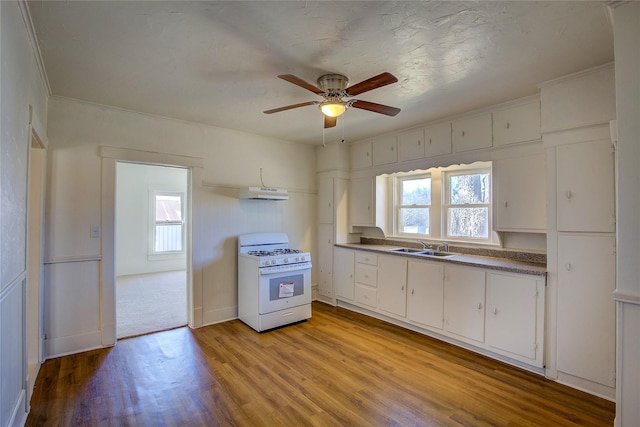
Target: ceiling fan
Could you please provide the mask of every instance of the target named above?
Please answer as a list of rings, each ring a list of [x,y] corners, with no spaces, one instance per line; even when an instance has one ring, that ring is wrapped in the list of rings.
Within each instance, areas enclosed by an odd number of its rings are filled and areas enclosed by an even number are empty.
[[[341,115],[350,107],[357,108],[390,116],[396,116],[401,110],[394,107],[355,99],[345,100],[343,98],[351,97],[383,86],[397,82],[397,78],[390,73],[385,72],[349,87],[349,81],[346,76],[339,74],[327,74],[318,78],[316,86],[307,82],[300,78],[289,74],[277,76],[280,78],[323,97],[324,101],[312,101],[295,104],[264,111],[264,113],[269,114],[310,105],[318,105],[324,116],[324,128],[330,128],[336,125],[337,117]]]

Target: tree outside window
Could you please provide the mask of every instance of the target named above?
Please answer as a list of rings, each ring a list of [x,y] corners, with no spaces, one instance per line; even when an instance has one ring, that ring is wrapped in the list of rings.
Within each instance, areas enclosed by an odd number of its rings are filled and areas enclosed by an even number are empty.
[[[446,174],[447,203],[445,207],[447,224],[446,229],[446,237],[477,239],[488,239],[490,234],[490,207],[491,201],[490,170],[484,168],[483,170],[452,172]]]

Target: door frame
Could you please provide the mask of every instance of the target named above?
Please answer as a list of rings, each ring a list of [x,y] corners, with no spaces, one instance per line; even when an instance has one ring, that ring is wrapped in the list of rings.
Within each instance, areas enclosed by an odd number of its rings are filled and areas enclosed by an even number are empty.
[[[103,346],[111,346],[116,344],[116,302],[115,298],[116,280],[115,257],[115,222],[116,166],[117,162],[128,162],[160,166],[180,167],[188,170],[187,188],[188,210],[186,236],[187,302],[187,311],[188,325],[193,328],[201,325],[200,312],[195,306],[202,292],[200,280],[194,281],[193,266],[193,228],[194,206],[198,206],[194,198],[193,183],[202,181],[203,158],[193,157],[104,146],[99,146],[99,155],[102,159],[101,194],[102,205],[101,210],[101,251],[102,255],[100,277],[100,324]]]

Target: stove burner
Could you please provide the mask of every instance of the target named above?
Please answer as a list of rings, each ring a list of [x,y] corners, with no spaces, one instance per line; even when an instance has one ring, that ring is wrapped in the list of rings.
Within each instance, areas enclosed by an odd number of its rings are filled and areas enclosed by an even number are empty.
[[[302,253],[302,251],[301,250],[291,249],[274,249],[276,250],[266,251],[250,251],[249,250],[248,255],[257,256],[269,256],[282,255],[289,254]]]

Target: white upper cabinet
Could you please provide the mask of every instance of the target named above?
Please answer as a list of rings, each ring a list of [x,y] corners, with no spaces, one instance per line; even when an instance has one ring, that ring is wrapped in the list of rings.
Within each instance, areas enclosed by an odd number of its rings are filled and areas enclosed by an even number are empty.
[[[610,140],[587,142],[557,146],[557,231],[610,232],[615,232],[615,200],[614,169],[614,153]]]
[[[455,152],[463,152],[478,149],[492,147],[492,118],[491,113],[484,113],[476,116],[463,118],[453,121],[452,126],[453,144]]]
[[[371,142],[361,142],[351,146],[351,169],[359,169],[368,167],[372,166],[372,149]]]
[[[334,197],[333,184],[333,178],[320,178],[318,181],[318,222],[324,224],[332,224],[334,221],[334,210],[333,201]]]
[[[494,146],[498,146],[522,142],[538,140],[541,138],[540,125],[540,102],[536,100],[525,104],[499,110],[493,112],[493,142]]]
[[[449,154],[452,152],[452,137],[451,122],[445,122],[428,126],[424,129],[425,155],[427,157]]]
[[[371,226],[375,224],[375,198],[374,194],[375,188],[375,177],[365,177],[363,178],[353,178],[350,180],[349,203],[349,216],[351,225]]]
[[[425,142],[424,129],[417,129],[405,132],[398,135],[398,160],[402,162],[410,160],[420,159],[425,156]]]
[[[388,135],[390,136],[379,137],[372,142],[373,154],[373,165],[380,165],[394,163],[398,162],[397,143],[397,139],[395,135]]]
[[[515,158],[503,159],[494,161],[495,199],[496,230],[503,231],[546,232],[546,157],[543,153]]]

